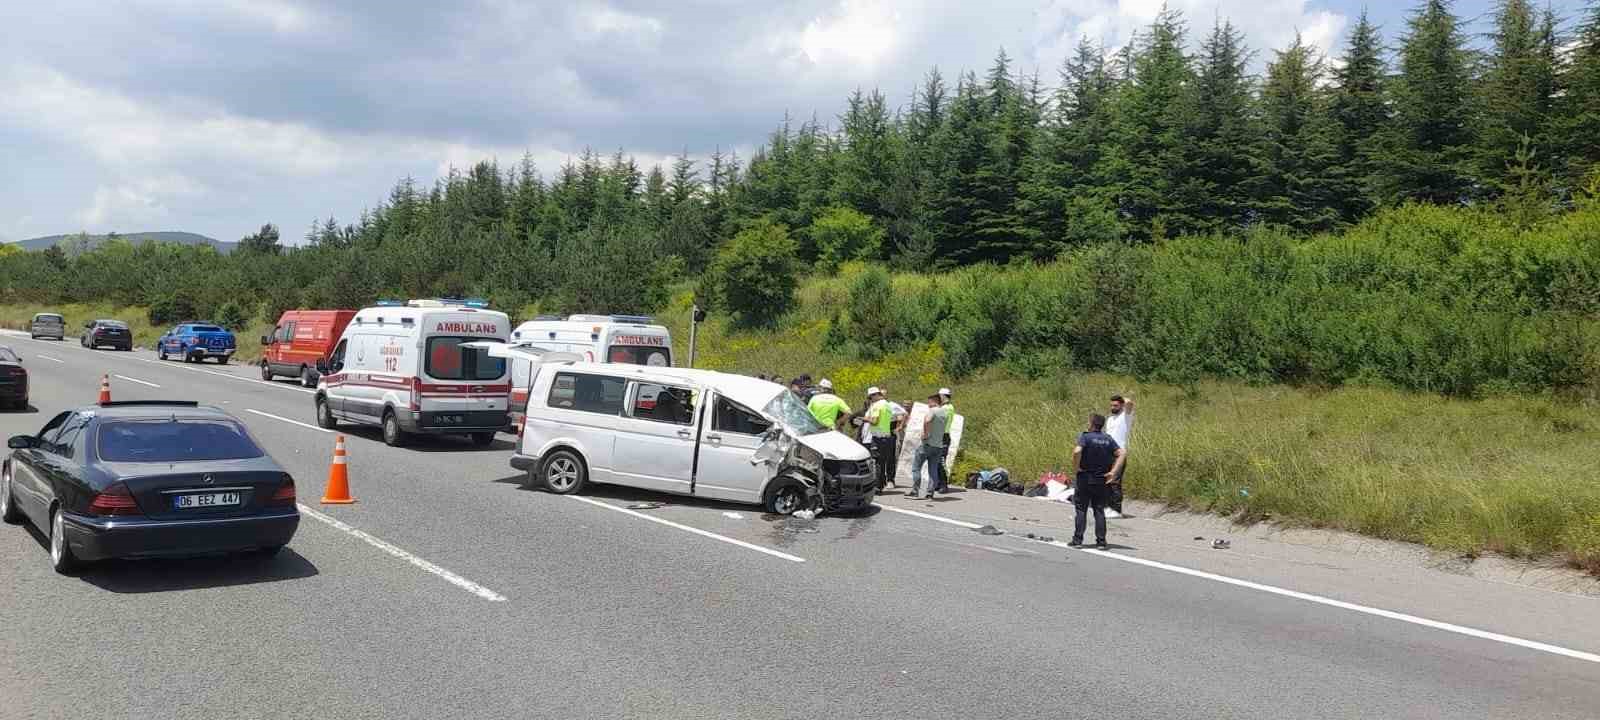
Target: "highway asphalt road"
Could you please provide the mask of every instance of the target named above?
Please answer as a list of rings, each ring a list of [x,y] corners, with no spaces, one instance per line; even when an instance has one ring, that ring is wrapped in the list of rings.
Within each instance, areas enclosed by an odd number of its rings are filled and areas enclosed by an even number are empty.
[[[55,412],[94,401],[101,373],[110,373],[117,399],[194,399],[232,411],[295,476],[307,514],[291,547],[275,559],[228,558],[106,563],[69,578],[51,572],[41,535],[15,526],[0,527],[0,718],[164,717],[471,718],[551,717],[1212,718],[1595,718],[1600,707],[1600,649],[1573,643],[1574,657],[1011,537],[987,537],[948,523],[898,512],[802,521],[766,519],[758,509],[598,488],[578,500],[526,489],[508,464],[509,437],[483,450],[449,438],[391,450],[371,430],[349,429],[353,506],[318,505],[334,436],[312,426],[312,396],[287,383],[260,383],[249,367],[158,363],[151,352],[118,353],[7,336],[32,373],[33,410],[0,414],[0,434],[32,433]],[[640,500],[666,501],[661,509],[626,512],[617,509]],[[1485,608],[1484,623],[1518,607]],[[1592,615],[1569,619],[1575,629],[1595,625]]]

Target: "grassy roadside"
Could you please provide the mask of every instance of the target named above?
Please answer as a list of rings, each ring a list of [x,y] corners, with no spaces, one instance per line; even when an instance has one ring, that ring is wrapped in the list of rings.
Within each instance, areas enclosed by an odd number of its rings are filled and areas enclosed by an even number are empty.
[[[135,347],[153,349],[157,340],[170,326],[152,326],[148,320],[147,309],[142,307],[113,307],[108,304],[67,304],[51,306],[25,304],[21,305],[0,305],[0,327],[15,330],[26,331],[34,314],[41,312],[56,312],[65,316],[67,338],[74,341],[81,335],[83,323],[96,319],[116,319],[127,323],[134,334]],[[234,362],[247,363],[259,359],[261,355],[260,336],[271,333],[273,325],[255,320],[247,328],[233,328],[237,348]]]
[[[1003,466],[1030,483],[1044,470],[1070,468],[1070,451],[1088,413],[1103,410],[1111,393],[1131,395],[1137,399],[1138,419],[1127,478],[1129,493],[1185,509],[1358,532],[1380,538],[1416,542],[1467,556],[1491,551],[1517,557],[1553,556],[1600,574],[1600,486],[1593,469],[1600,465],[1600,419],[1593,406],[1544,396],[1462,400],[1370,387],[1318,390],[1212,381],[1185,388],[1101,373],[1067,373],[1032,381],[994,367],[958,381],[941,375],[941,349],[930,345],[867,362],[824,352],[829,316],[842,298],[813,281],[801,289],[802,307],[774,331],[737,331],[716,318],[701,326],[697,366],[741,372],[829,377],[854,407],[869,385],[887,385],[896,399],[916,400],[941,385],[952,385],[969,430],[958,463],[958,478],[971,468]],[[680,354],[687,353],[687,295],[680,295],[663,318],[673,329]]]

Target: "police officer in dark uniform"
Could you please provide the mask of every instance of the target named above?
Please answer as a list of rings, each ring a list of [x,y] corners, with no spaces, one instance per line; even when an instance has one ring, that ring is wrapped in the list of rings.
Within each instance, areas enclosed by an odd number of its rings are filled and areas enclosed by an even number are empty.
[[[1073,453],[1075,476],[1074,496],[1075,512],[1074,536],[1069,544],[1076,547],[1082,545],[1089,509],[1093,510],[1095,521],[1096,548],[1107,549],[1105,509],[1111,499],[1110,484],[1120,483],[1119,472],[1125,458],[1125,452],[1112,437],[1104,432],[1106,417],[1093,413],[1089,419],[1088,431],[1081,434]]]

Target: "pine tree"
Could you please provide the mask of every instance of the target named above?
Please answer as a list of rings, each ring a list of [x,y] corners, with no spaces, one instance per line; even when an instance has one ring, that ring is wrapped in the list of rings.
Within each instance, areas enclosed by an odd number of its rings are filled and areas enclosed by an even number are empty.
[[[1186,116],[1181,147],[1181,165],[1173,169],[1179,181],[1164,206],[1168,227],[1177,233],[1206,233],[1247,225],[1252,219],[1252,186],[1259,162],[1261,133],[1253,91],[1253,79],[1246,72],[1252,54],[1244,45],[1243,33],[1226,20],[1217,24],[1200,48],[1198,75],[1185,97]]]
[[[1186,28],[1180,13],[1164,9],[1145,32],[1138,34],[1138,47],[1125,61],[1132,73],[1126,90],[1116,97],[1112,140],[1100,172],[1116,200],[1118,216],[1125,219],[1136,234],[1151,238],[1168,221],[1159,218],[1171,205],[1186,140],[1182,133],[1187,124],[1186,97],[1194,78],[1189,59],[1183,51]]]
[[[1414,200],[1443,204],[1462,204],[1475,190],[1472,173],[1474,139],[1472,131],[1473,106],[1469,52],[1465,47],[1459,20],[1451,11],[1449,0],[1426,0],[1408,20],[1408,31],[1399,50],[1399,74],[1394,81],[1391,95],[1394,114],[1378,137],[1374,181],[1376,194],[1382,202],[1393,203]]]
[[[1372,24],[1364,9],[1353,31],[1341,62],[1333,71],[1331,114],[1335,123],[1337,151],[1336,177],[1342,185],[1338,210],[1343,223],[1352,223],[1366,216],[1374,205],[1370,192],[1374,174],[1372,153],[1374,140],[1389,120],[1384,81],[1387,73],[1379,28]]]
[[[933,150],[938,162],[931,183],[929,207],[933,222],[937,249],[933,262],[941,265],[967,261],[977,256],[973,229],[974,217],[981,204],[981,189],[976,179],[988,158],[989,130],[985,109],[985,98],[975,76],[969,72],[958,83],[948,119],[934,137]]]
[[[1484,194],[1498,194],[1513,186],[1521,187],[1524,176],[1513,177],[1513,171],[1523,164],[1517,157],[1519,152],[1539,154],[1551,144],[1550,125],[1557,92],[1557,70],[1555,20],[1551,12],[1536,13],[1527,0],[1501,0],[1492,35],[1493,48],[1483,82],[1479,87],[1479,125],[1477,133],[1477,173]]]
[[[1314,47],[1306,45],[1298,33],[1289,48],[1276,52],[1274,61],[1268,65],[1266,81],[1262,90],[1262,108],[1265,132],[1261,176],[1261,192],[1256,205],[1263,221],[1288,226],[1303,232],[1325,231],[1338,222],[1341,185],[1337,176],[1338,153],[1334,123],[1327,111],[1326,99],[1318,87],[1323,75],[1323,62]]]
[[[848,205],[871,217],[880,218],[884,215],[882,205],[883,197],[891,182],[891,175],[896,162],[892,130],[885,97],[877,88],[865,95],[858,88],[849,98],[846,113],[840,118],[842,150],[838,175],[834,179],[834,200],[838,203]]]
[[[1051,256],[1067,245],[1085,241],[1114,239],[1121,234],[1114,228],[1103,236],[1099,235],[1106,217],[1111,215],[1111,202],[1097,182],[1097,170],[1105,155],[1103,144],[1110,127],[1114,85],[1103,49],[1082,37],[1073,55],[1064,60],[1060,73],[1060,85],[1054,99],[1052,112],[1048,114],[1025,164],[1024,180],[1020,189],[1019,206],[1030,229],[1041,242],[1035,247],[1035,255]],[[1092,219],[1096,221],[1091,226],[1083,221]],[[1092,227],[1097,233],[1085,232]]]
[[[1600,3],[1593,3],[1579,28],[1567,66],[1560,78],[1561,96],[1558,101],[1554,132],[1561,162],[1555,167],[1563,193],[1569,197],[1583,187],[1587,178],[1600,163]]]
[[[974,181],[975,196],[967,232],[971,246],[963,258],[969,261],[1005,261],[1015,256],[1030,254],[1030,235],[1023,222],[1017,203],[1023,164],[1031,147],[1039,116],[1024,87],[1011,76],[1010,59],[1002,48],[988,74],[983,97],[983,115],[979,123],[986,138]]]

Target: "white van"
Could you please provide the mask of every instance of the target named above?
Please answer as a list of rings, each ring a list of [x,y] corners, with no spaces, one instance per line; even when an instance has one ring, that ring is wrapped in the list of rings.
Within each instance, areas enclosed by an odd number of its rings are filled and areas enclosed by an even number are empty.
[[[480,447],[492,443],[496,432],[506,428],[509,385],[506,361],[471,345],[486,340],[504,343],[509,333],[509,316],[488,309],[481,303],[415,299],[403,305],[387,304],[360,310],[345,329],[326,362],[318,362],[320,377],[315,398],[318,426],[333,429],[339,421],[382,426],[384,442],[395,447],[404,443],[409,433],[466,434]]]
[[[816,421],[799,398],[780,385],[759,379],[704,370],[569,362],[545,362],[533,373],[527,422],[510,465],[529,474],[529,483],[562,495],[579,492],[588,482],[617,484],[670,493],[761,505],[771,512],[785,515],[800,509],[863,510],[871,505],[876,489],[874,465],[866,448]]]
[[[669,367],[673,364],[671,332],[663,325],[652,324],[652,318],[644,316],[577,314],[565,318],[543,317],[520,324],[511,333],[509,344],[531,346],[540,351],[573,354],[588,362],[617,363]],[[514,354],[509,357],[511,363],[512,385],[510,411],[513,427],[520,427],[526,407],[531,365],[527,358]]]

